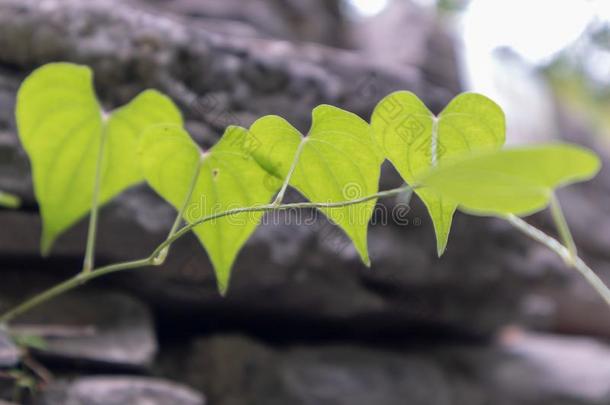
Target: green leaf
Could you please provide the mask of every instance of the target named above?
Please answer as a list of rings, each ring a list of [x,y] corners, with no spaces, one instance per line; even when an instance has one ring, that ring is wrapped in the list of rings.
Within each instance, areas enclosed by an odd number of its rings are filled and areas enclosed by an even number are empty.
[[[494,102],[482,95],[471,93],[464,93],[453,99],[437,117],[433,114],[415,94],[405,91],[400,91],[387,96],[377,106],[372,116],[372,126],[378,143],[385,154],[408,184],[414,184],[416,178],[444,160],[474,151],[495,150],[501,148],[505,141],[505,121],[503,112]],[[425,204],[431,216],[436,231],[438,255],[442,255],[446,247],[456,204],[442,197],[433,189],[419,189],[415,191]]]
[[[138,135],[148,126],[160,123],[182,123],[181,114],[168,98],[155,91],[145,91],[124,107],[107,116],[97,101],[93,85],[93,74],[87,67],[66,63],[52,63],[37,69],[23,83],[18,93],[16,115],[19,132],[22,143],[31,160],[35,193],[39,204],[43,223],[41,246],[43,254],[48,253],[57,237],[89,212],[92,204],[96,167],[102,139],[106,139],[100,195],[102,204],[108,201],[126,188],[142,180],[135,156]]]
[[[310,201],[323,203],[347,201],[377,193],[382,159],[375,145],[370,126],[356,115],[332,106],[322,105],[313,110],[312,125],[307,136],[303,137],[299,131],[282,118],[277,116],[266,116],[256,121],[250,129],[250,139],[248,143],[255,159],[266,170],[280,180],[285,180],[294,164],[294,169],[289,184],[295,188]],[[320,209],[324,214],[341,227],[352,240],[364,263],[370,265],[367,244],[367,230],[376,202],[372,200],[365,203],[355,205]]]
[[[5,192],[0,191],[0,206],[3,207],[14,209],[18,208],[21,204],[21,200],[16,196]]]
[[[431,189],[456,202],[463,209],[471,213],[482,215],[504,215],[508,214],[523,215],[531,214],[544,208],[548,205],[554,189],[569,184],[590,179],[600,170],[601,163],[596,154],[587,149],[569,144],[551,144],[532,147],[509,149],[487,153],[477,153],[440,164],[437,168],[421,176],[418,185]]]
[[[247,137],[247,130],[233,126],[228,128],[220,141],[204,154],[186,132],[180,126],[158,126],[146,132],[140,143],[140,160],[145,178],[154,190],[178,210],[183,206],[196,172],[197,177],[191,198],[183,216],[187,222],[192,223],[206,216],[232,209],[267,204],[280,187],[278,182],[269,183],[267,179],[268,175],[254,160],[244,145]],[[206,222],[194,228],[194,232],[205,248],[215,269],[220,291],[224,294],[228,286],[232,267],[236,257],[244,244],[257,227],[263,214],[262,212],[249,212],[224,217]]]
[[[149,128],[156,125],[167,124],[183,125],[182,114],[170,98],[155,90],[145,90],[124,106],[112,112],[107,121],[107,127],[108,135],[106,148],[107,152],[105,162],[101,192],[102,201],[108,201],[127,188],[144,180],[137,157],[137,152],[141,135]]]

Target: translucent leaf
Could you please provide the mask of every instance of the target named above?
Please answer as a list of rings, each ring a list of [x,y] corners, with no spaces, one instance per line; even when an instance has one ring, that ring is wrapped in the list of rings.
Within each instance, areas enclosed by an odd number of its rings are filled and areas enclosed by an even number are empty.
[[[576,146],[565,144],[551,144],[525,148],[511,149],[467,156],[443,163],[418,179],[418,185],[431,189],[456,203],[463,209],[471,213],[483,215],[501,215],[505,214],[526,215],[541,210],[549,204],[552,193],[555,188],[592,178],[600,169],[600,160],[592,151]]]
[[[156,91],[149,90],[136,97],[132,102],[108,116],[104,114],[96,98],[91,70],[87,67],[66,63],[52,63],[37,69],[24,81],[18,93],[16,113],[20,139],[31,161],[35,193],[39,204],[43,223],[41,247],[43,254],[48,253],[57,237],[89,212],[92,202],[96,168],[102,138],[105,133],[107,141],[103,163],[101,190],[101,203],[107,202],[126,188],[142,180],[135,155],[138,135],[148,126],[164,122],[182,124],[181,114],[169,99]]]
[[[501,148],[505,140],[505,121],[503,112],[494,102],[482,95],[471,93],[464,93],[454,98],[436,118],[416,95],[410,92],[400,91],[387,96],[378,104],[372,116],[372,125],[376,139],[386,157],[390,160],[407,184],[413,184],[416,178],[444,160],[466,153],[475,151],[494,150]],[[453,216],[456,209],[456,204],[443,198],[432,189],[415,190],[426,206],[432,218],[437,238],[437,251],[440,256],[445,250]]]
[[[248,144],[252,154],[259,164],[278,179],[285,180],[297,156],[296,164],[289,183],[308,199],[313,202],[338,202],[351,200],[377,193],[382,159],[375,145],[370,126],[356,115],[332,106],[323,105],[314,109],[310,131],[306,137],[280,116],[266,116],[256,121],[250,129],[250,138]],[[351,239],[365,264],[370,265],[367,246],[367,230],[376,202],[372,200],[365,203],[343,207],[325,208],[321,210],[325,215],[342,228]]]
[[[108,135],[106,149],[107,153],[105,162],[102,187],[102,200],[108,200],[130,186],[140,182],[144,180],[136,154],[139,146],[139,140],[143,132],[152,126],[163,124],[173,124],[182,126],[182,115],[171,99],[156,90],[147,90],[141,93],[126,105],[112,112],[107,121]]]
[[[190,223],[209,215],[232,209],[268,204],[281,185],[276,181],[268,182],[269,174],[255,162],[244,145],[248,131],[239,127],[229,127],[219,142],[204,154],[186,132],[180,126],[157,126],[146,132],[140,143],[140,160],[144,175],[151,187],[178,210],[183,206],[192,182],[193,176],[198,170],[198,174],[192,196],[184,213],[184,219]],[[248,212],[215,219],[195,227],[194,231],[206,250],[215,269],[220,291],[224,293],[228,287],[232,266],[241,248],[256,228],[263,214],[262,212]]]

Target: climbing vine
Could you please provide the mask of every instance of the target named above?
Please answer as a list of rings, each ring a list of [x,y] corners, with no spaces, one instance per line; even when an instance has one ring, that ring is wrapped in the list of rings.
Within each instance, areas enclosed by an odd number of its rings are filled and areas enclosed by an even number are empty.
[[[594,177],[600,169],[600,159],[591,151],[575,145],[560,143],[505,149],[505,119],[501,108],[485,96],[468,92],[455,97],[439,115],[434,115],[415,94],[403,90],[389,95],[378,104],[369,123],[354,114],[326,104],[313,109],[311,128],[305,136],[279,115],[259,118],[249,129],[230,125],[217,144],[207,151],[201,150],[184,128],[181,112],[168,97],[154,90],[146,90],[124,106],[111,112],[102,111],[93,86],[93,74],[88,67],[65,63],[51,63],[36,70],[23,82],[17,97],[16,115],[20,139],[31,161],[34,189],[43,223],[41,253],[49,254],[57,237],[90,213],[87,246],[82,270],[73,277],[33,297],[0,316],[0,323],[7,323],[28,310],[86,282],[110,273],[163,264],[173,243],[193,231],[205,249],[214,267],[220,293],[225,294],[230,282],[231,269],[240,250],[258,226],[265,212],[315,207],[343,230],[353,243],[364,264],[370,266],[367,243],[368,226],[377,200],[414,191],[422,200],[430,213],[436,233],[438,256],[446,250],[454,211],[503,218],[533,239],[546,245],[582,274],[610,305],[610,291],[579,256],[555,193],[557,188]],[[96,268],[94,258],[99,208],[129,187],[144,181],[179,212],[167,238],[146,258]],[[521,218],[549,207],[558,229],[560,241],[529,225]],[[380,167],[387,158],[395,167],[407,185],[379,192]],[[283,203],[287,188],[297,189],[307,201],[296,203]]]

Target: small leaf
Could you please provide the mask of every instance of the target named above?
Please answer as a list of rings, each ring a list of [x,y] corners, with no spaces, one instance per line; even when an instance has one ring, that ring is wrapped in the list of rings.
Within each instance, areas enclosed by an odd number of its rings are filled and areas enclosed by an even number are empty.
[[[48,253],[57,237],[89,212],[91,208],[96,168],[102,137],[106,135],[107,142],[103,164],[101,191],[101,204],[107,202],[126,188],[142,180],[135,156],[138,135],[150,125],[164,122],[182,124],[181,114],[168,98],[155,91],[144,92],[127,105],[106,118],[96,98],[93,86],[93,76],[90,68],[67,63],[52,63],[37,69],[23,83],[18,93],[16,115],[19,132],[22,143],[31,160],[35,193],[39,204],[43,223],[41,247],[43,254]]]
[[[555,188],[592,178],[600,169],[600,160],[591,150],[568,144],[550,144],[525,148],[518,148],[466,156],[450,161],[442,163],[436,168],[421,176],[418,181],[419,186],[431,189],[454,202],[468,212],[481,215],[503,215],[507,214],[526,215],[543,209],[549,204],[552,193]]]
[[[18,208],[21,204],[21,200],[16,196],[5,192],[0,191],[0,207],[4,207],[14,209]]]
[[[473,93],[464,93],[453,99],[437,117],[432,113],[416,95],[410,92],[400,91],[387,96],[377,106],[372,116],[372,126],[378,143],[385,154],[408,184],[413,184],[416,178],[444,160],[468,152],[500,149],[505,142],[505,121],[503,112],[494,102],[484,96]],[[432,218],[437,238],[437,251],[440,256],[445,250],[456,205],[452,202],[445,199],[431,189],[420,189],[415,191],[426,206]]]
[[[267,204],[279,188],[279,183],[266,181],[268,175],[253,159],[244,145],[248,130],[233,126],[228,128],[220,141],[204,154],[186,132],[180,126],[156,126],[145,133],[140,145],[141,166],[146,179],[154,190],[178,210],[183,206],[195,174],[198,170],[196,183],[188,206],[183,216],[187,222],[192,223],[206,216],[232,209]],[[247,212],[212,220],[195,227],[194,232],[205,248],[215,269],[220,291],[224,294],[228,286],[232,267],[241,248],[255,230],[263,214],[262,212]]]
[[[295,128],[282,118],[277,116],[266,116],[256,121],[250,129],[250,139],[248,143],[255,159],[263,168],[280,180],[285,180],[296,158],[298,159],[289,183],[310,201],[324,203],[348,201],[377,193],[382,159],[374,142],[370,126],[356,115],[332,106],[322,105],[313,110],[312,125],[306,138]],[[323,208],[322,212],[345,231],[352,240],[364,263],[370,265],[367,246],[367,230],[376,202],[372,200],[365,203],[343,207]]]

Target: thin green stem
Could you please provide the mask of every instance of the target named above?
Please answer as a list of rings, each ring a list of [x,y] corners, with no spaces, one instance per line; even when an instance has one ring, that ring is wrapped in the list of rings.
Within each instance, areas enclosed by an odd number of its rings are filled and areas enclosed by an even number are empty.
[[[205,158],[205,154],[201,154],[200,158],[196,166],[187,192],[183,203],[180,209],[177,214],[176,218],[168,235],[166,239],[171,238],[177,231],[179,227],[183,220],[183,216],[192,198],[192,196],[197,184],[201,170],[201,167]],[[154,256],[155,264],[163,264],[169,253],[170,246],[168,244],[164,249],[160,251],[158,255]]]
[[[546,234],[515,215],[507,215],[504,218],[515,227],[533,239],[545,245],[565,261],[572,264],[572,267],[578,271],[598,293],[603,299],[610,307],[610,290],[604,283],[584,261],[579,256],[572,257],[572,254],[568,248],[552,237]]]
[[[279,206],[283,200],[293,174],[296,169],[299,160],[304,146],[307,141],[308,137],[303,137],[300,142],[295,154],[293,161],[286,177],[283,183],[281,188],[272,204],[274,206]]]
[[[125,270],[138,268],[153,265],[151,257],[145,259],[115,264],[98,268],[86,273],[82,272],[71,278],[31,298],[0,316],[0,324],[5,324],[11,321],[17,317],[39,305],[68,291],[80,286],[90,280],[112,273]]]
[[[99,197],[101,186],[104,153],[107,137],[107,125],[104,121],[96,165],[95,183],[94,184],[92,205],[88,230],[86,250],[85,255],[82,272],[85,273],[90,273],[94,267],[95,246],[96,240],[99,205]]]
[[[251,212],[257,212],[278,211],[294,209],[319,208],[333,208],[354,205],[380,198],[395,196],[400,194],[412,188],[408,186],[404,186],[356,199],[346,201],[327,203],[314,203],[308,202],[285,204],[277,206],[273,204],[233,209],[209,215],[202,218],[192,223],[186,225],[165,241],[161,243],[153,253],[154,256],[168,245],[170,245],[197,226],[209,221],[221,218],[227,216]]]
[[[555,193],[553,193],[551,197],[550,204],[551,213],[561,239],[564,245],[568,249],[570,256],[568,264],[573,264],[574,260],[578,257],[577,250],[574,240],[566,220],[559,201]]]
[[[276,206],[272,204],[252,207],[247,207],[229,210],[204,217],[199,220],[185,226],[174,233],[158,246],[150,256],[144,259],[110,265],[87,272],[83,272],[31,298],[0,316],[0,325],[8,323],[18,316],[41,304],[81,285],[93,279],[115,272],[161,264],[157,259],[161,252],[198,225],[219,218],[240,213],[295,209],[341,207],[358,204],[379,198],[396,196],[411,188],[407,186],[385,191],[357,199],[333,203],[314,203],[308,202],[288,204]]]

